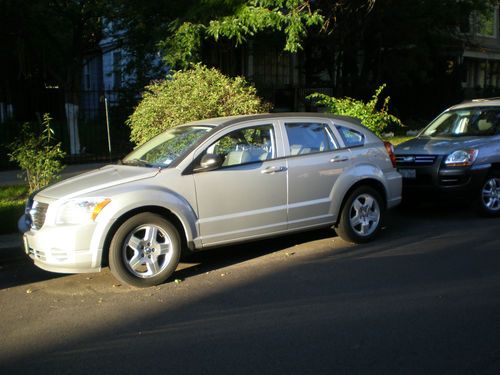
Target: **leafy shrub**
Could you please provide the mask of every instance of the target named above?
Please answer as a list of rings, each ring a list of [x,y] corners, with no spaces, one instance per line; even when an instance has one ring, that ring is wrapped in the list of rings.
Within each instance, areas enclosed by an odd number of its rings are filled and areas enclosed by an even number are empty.
[[[325,94],[319,93],[314,93],[308,96],[307,99],[313,100],[316,105],[321,105],[326,107],[328,111],[334,114],[349,116],[357,118],[368,128],[376,134],[380,136],[384,129],[390,124],[397,126],[402,126],[401,120],[388,112],[388,105],[391,97],[386,97],[383,102],[381,107],[377,110],[377,105],[380,99],[379,97],[386,85],[384,84],[378,88],[370,101],[366,102],[348,97],[340,98],[331,97]]]
[[[44,114],[42,123],[44,128],[42,132],[39,136],[32,132],[27,124],[24,124],[19,138],[9,145],[11,152],[9,155],[11,161],[15,161],[23,171],[30,193],[47,185],[58,178],[58,174],[63,168],[61,160],[64,158],[65,154],[61,147],[61,142],[55,144],[54,133],[50,125],[51,119],[49,114]]]
[[[28,194],[28,190],[26,186],[2,186],[0,189],[0,234],[5,234],[17,232],[17,222],[19,218],[24,212],[25,205]]]
[[[131,140],[138,145],[167,129],[187,122],[206,118],[267,112],[271,109],[270,105],[263,102],[256,94],[255,88],[251,86],[241,77],[232,78],[224,76],[219,70],[207,68],[199,63],[188,70],[176,72],[165,80],[153,83],[147,87],[142,99],[126,123],[131,127]]]

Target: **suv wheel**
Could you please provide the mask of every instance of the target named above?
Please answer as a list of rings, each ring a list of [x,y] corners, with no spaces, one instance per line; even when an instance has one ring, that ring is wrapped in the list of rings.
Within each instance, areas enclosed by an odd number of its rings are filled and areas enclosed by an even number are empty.
[[[110,245],[109,256],[109,263],[111,271],[116,278],[122,282],[137,287],[147,287],[160,284],[167,280],[173,273],[178,265],[181,251],[181,243],[178,232],[172,224],[159,215],[151,213],[141,213],[129,219],[122,224],[114,235]]]
[[[337,234],[343,239],[349,242],[358,243],[363,243],[372,240],[377,234],[380,229],[383,215],[382,200],[378,192],[372,188],[367,186],[363,186],[354,190],[347,199],[342,209],[340,218],[336,230]]]
[[[479,208],[482,213],[488,216],[500,216],[500,175],[489,175],[486,179],[481,189],[479,199]]]

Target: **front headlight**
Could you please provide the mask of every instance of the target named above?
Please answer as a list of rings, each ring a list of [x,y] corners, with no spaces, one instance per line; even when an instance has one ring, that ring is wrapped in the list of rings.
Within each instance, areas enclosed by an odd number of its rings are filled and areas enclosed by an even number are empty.
[[[58,208],[56,219],[56,224],[82,224],[94,221],[105,206],[111,202],[111,199],[102,197],[92,197],[90,198],[82,198],[72,199],[65,202]]]
[[[459,150],[455,151],[446,157],[445,161],[445,165],[453,167],[468,166],[472,165],[476,159],[478,154],[478,149],[467,149],[465,150]]]

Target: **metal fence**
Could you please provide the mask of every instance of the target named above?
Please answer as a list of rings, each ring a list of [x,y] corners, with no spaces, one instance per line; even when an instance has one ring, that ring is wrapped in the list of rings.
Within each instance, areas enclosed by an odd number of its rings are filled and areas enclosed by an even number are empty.
[[[49,113],[52,118],[51,126],[55,133],[56,139],[60,140],[63,148],[67,155],[65,163],[75,163],[114,160],[129,152],[133,147],[129,140],[130,131],[125,121],[132,111],[137,101],[137,97],[134,93],[122,91],[81,91],[75,94],[56,89],[47,89],[38,91],[33,91],[14,101],[12,113],[8,116],[3,116],[0,122],[0,168],[4,169],[16,167],[8,158],[8,146],[15,138],[19,136],[24,123],[29,123],[32,130],[36,133],[42,130],[42,118],[44,113]],[[75,107],[68,106],[66,98],[78,98],[79,105]],[[109,140],[108,135],[106,111],[106,100],[108,105],[109,123]],[[71,134],[72,126],[77,130],[75,134]],[[78,142],[78,147],[74,148],[74,144],[75,138]],[[111,145],[111,153],[108,146]]]
[[[53,120],[51,124],[57,139],[62,142],[62,146],[67,155],[65,164],[115,160],[129,152],[133,146],[129,141],[130,129],[125,125],[125,121],[132,112],[138,101],[139,94],[128,91],[90,91],[68,92],[55,88],[49,88],[41,90],[31,90],[18,96],[7,110],[5,104],[0,119],[0,169],[15,168],[14,164],[8,160],[8,150],[6,146],[14,140],[19,134],[23,123],[29,122],[36,133],[42,131],[42,118],[44,113],[49,113]],[[332,95],[333,88],[291,87],[258,87],[258,94],[274,104],[274,111],[307,111],[316,110],[305,97],[312,92],[321,92]],[[111,152],[109,151],[105,101],[107,100],[108,104]],[[77,98],[78,108],[67,106],[68,98]]]

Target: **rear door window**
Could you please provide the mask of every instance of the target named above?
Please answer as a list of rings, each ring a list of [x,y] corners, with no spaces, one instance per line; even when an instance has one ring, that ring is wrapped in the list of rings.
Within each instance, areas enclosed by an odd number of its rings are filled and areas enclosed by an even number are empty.
[[[338,148],[338,144],[335,139],[328,125],[322,123],[304,122],[298,123],[285,123],[285,126],[289,144],[289,151],[291,156],[330,151]]]

